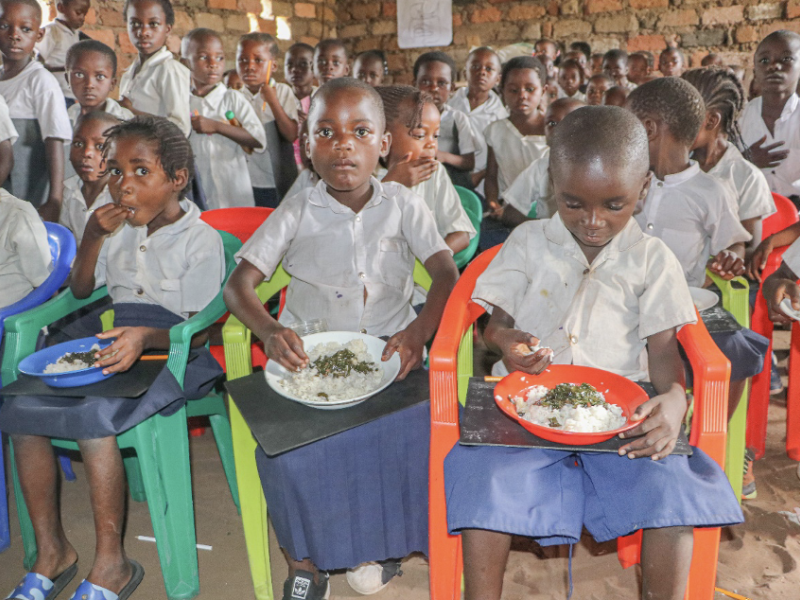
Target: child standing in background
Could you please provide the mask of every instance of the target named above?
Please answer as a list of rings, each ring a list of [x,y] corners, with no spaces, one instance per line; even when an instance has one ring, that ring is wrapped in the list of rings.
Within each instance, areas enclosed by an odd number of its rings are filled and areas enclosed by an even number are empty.
[[[87,13],[90,7],[90,0],[62,0],[56,4],[58,15],[54,21],[43,27],[44,34],[42,38],[36,45],[36,49],[46,68],[55,75],[67,101],[68,108],[74,103],[75,97],[70,89],[66,76],[66,60],[69,49],[75,44],[88,37],[80,31],[84,24]]]
[[[350,67],[346,48],[341,40],[331,38],[320,41],[314,50],[314,74],[320,86],[333,79],[344,77],[350,75]]]
[[[294,43],[286,52],[284,59],[284,73],[285,79],[292,89],[297,105],[298,130],[302,130],[310,106],[311,98],[317,88],[313,85],[314,81],[313,70],[313,62],[314,48],[304,43]],[[302,156],[300,134],[293,143],[295,159],[298,169],[303,169],[304,165]]]
[[[558,80],[559,98],[569,98],[584,102],[585,100],[585,94],[580,91],[584,84],[584,69],[577,60],[568,58],[561,65],[559,69]]]
[[[430,94],[441,116],[439,132],[437,158],[445,167],[454,185],[458,185],[470,189],[474,188],[470,174],[475,165],[476,146],[472,127],[468,118],[462,111],[453,108],[447,103],[455,87],[453,83],[457,72],[454,60],[445,52],[435,51],[422,54],[414,64],[413,76],[417,88]]]
[[[222,41],[218,34],[209,29],[199,28],[189,32],[182,40],[182,59],[190,69],[192,86],[190,100],[192,132],[189,138],[193,151],[197,169],[201,172],[204,192],[209,209],[255,205],[252,187],[247,169],[245,149],[261,153],[265,152],[266,142],[265,130],[247,99],[238,91],[228,89],[221,81],[225,63]],[[238,126],[231,123],[230,114],[239,122]]]
[[[589,79],[586,92],[586,101],[588,105],[602,105],[606,91],[614,86],[612,79],[603,73],[593,75],[590,79]]]
[[[1,0],[0,5],[0,50],[3,60],[3,67],[0,76],[0,94],[7,102],[10,116],[20,137],[14,147],[14,165],[8,186],[15,197],[30,201],[39,211],[44,220],[57,221],[61,210],[64,170],[64,142],[71,140],[72,132],[62,92],[54,76],[33,58],[34,45],[41,37],[42,10],[37,0]]]
[[[4,98],[0,95],[0,186],[3,186],[10,175],[14,164],[14,151],[13,146],[19,136],[9,115],[9,110]]]
[[[616,49],[611,49],[604,55],[603,64],[603,70],[606,75],[611,78],[615,85],[627,88],[629,90],[634,90],[637,86],[628,79],[628,55],[624,50]]]
[[[165,44],[175,22],[174,10],[170,0],[126,0],[124,11],[130,41],[138,49],[138,56],[123,75],[120,84],[120,104],[136,115],[148,115],[164,117],[176,124],[187,137],[191,130],[189,100],[190,77],[188,69],[175,59]]]
[[[388,66],[385,55],[382,51],[376,50],[370,50],[358,54],[355,60],[353,69],[355,77],[374,87],[383,85],[384,78],[388,73]]]
[[[278,50],[277,43],[272,35],[257,32],[243,35],[239,40],[236,57],[238,73],[245,86],[240,90],[254,110],[261,122],[266,135],[266,152],[249,156],[248,168],[256,206],[276,208],[297,177],[298,172],[295,160],[293,143],[298,137],[298,118],[296,101],[292,88],[286,84],[274,82],[271,77]]]
[[[70,230],[75,237],[78,246],[80,246],[86,225],[94,212],[101,207],[113,202],[108,187],[109,173],[104,167],[104,153],[106,145],[106,131],[120,123],[119,119],[108,113],[97,111],[79,117],[75,127],[69,157],[72,168],[77,174],[64,182],[64,200],[59,222]]]
[[[680,77],[685,69],[685,58],[681,50],[676,47],[668,47],[659,55],[659,71],[666,77]]]
[[[117,58],[113,50],[101,42],[94,40],[84,40],[72,46],[67,54],[66,67],[70,87],[77,101],[67,111],[73,126],[77,122],[78,116],[97,111],[106,112],[124,121],[134,117],[133,113],[120,105],[117,101],[109,97],[111,90],[116,86]]]
[[[469,55],[466,63],[468,86],[457,90],[450,101],[452,107],[461,111],[469,117],[476,141],[475,166],[473,172],[473,185],[482,192],[484,179],[486,174],[487,154],[484,132],[491,122],[509,117],[501,99],[492,89],[500,83],[501,65],[498,55],[490,48],[482,47],[472,51]]]
[[[236,69],[230,69],[224,73],[223,78],[223,82],[229,89],[238,90],[242,90],[243,84],[240,78]]]
[[[649,81],[652,77],[652,71],[654,66],[654,62],[652,54],[643,52],[637,52],[630,55],[628,59],[628,77],[629,81],[638,86]]]

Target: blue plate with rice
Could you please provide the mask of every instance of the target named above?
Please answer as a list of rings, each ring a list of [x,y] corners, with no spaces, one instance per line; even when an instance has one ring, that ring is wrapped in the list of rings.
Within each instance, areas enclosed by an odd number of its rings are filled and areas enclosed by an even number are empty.
[[[111,377],[117,373],[103,374],[102,367],[95,367],[85,360],[88,356],[74,356],[75,353],[94,353],[111,345],[116,339],[108,339],[102,340],[95,337],[87,337],[66,342],[46,348],[31,355],[22,360],[19,365],[20,372],[26,375],[39,378],[49,386],[62,388],[82,386],[92,384]]]

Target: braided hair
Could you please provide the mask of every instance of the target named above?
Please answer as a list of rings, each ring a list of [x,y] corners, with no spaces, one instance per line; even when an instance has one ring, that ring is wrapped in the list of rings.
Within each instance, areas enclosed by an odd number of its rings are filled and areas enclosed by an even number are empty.
[[[721,116],[721,127],[728,138],[744,155],[748,154],[748,147],[744,144],[738,122],[739,116],[744,105],[745,91],[740,81],[730,69],[719,67],[709,67],[692,69],[682,74],[682,78],[694,86],[700,93],[705,103],[707,112],[713,110],[718,112]]]
[[[191,184],[194,174],[193,164],[194,160],[192,149],[188,140],[180,129],[173,123],[162,117],[146,116],[137,116],[132,119],[116,125],[105,132],[107,146],[104,151],[104,159],[108,157],[109,148],[118,140],[130,138],[137,138],[154,145],[161,166],[169,178],[174,181],[177,177],[177,172],[183,169],[188,170],[188,180],[187,187]]]
[[[375,89],[380,96],[383,102],[387,130],[392,124],[400,122],[408,128],[409,133],[421,123],[423,110],[426,104],[434,102],[431,95],[414,87],[406,85],[392,85],[390,86],[377,86]],[[382,157],[380,161],[381,165],[387,167],[387,159]]]
[[[381,50],[368,50],[358,54],[355,60],[358,61],[359,59],[364,60],[374,59],[378,61],[382,64],[384,76],[388,75],[389,71],[386,53]]]

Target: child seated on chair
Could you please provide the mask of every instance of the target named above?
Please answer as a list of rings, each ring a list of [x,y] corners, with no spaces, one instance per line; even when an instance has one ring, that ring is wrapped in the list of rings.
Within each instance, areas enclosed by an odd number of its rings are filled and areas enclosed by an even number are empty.
[[[632,418],[642,422],[623,437],[642,436],[624,445],[617,453],[576,453],[551,450],[455,445],[444,462],[448,530],[462,535],[466,600],[499,600],[512,534],[533,537],[540,545],[577,544],[585,526],[599,543],[642,530],[643,598],[683,598],[692,557],[693,527],[715,527],[743,521],[742,513],[721,468],[698,448],[691,457],[671,455],[688,406],[676,333],[681,326],[695,321],[695,310],[679,263],[662,241],[643,234],[632,216],[648,185],[647,132],[631,114],[617,107],[588,107],[568,115],[554,131],[549,162],[559,212],[552,219],[525,223],[517,227],[477,283],[472,297],[492,314],[485,335],[486,343],[503,354],[492,372],[498,375],[517,370],[537,375],[552,363],[581,365],[603,369],[639,382],[650,381],[657,394],[638,408]],[[532,354],[518,350],[539,343],[546,347]]]
[[[217,294],[226,272],[220,235],[199,219],[199,208],[180,197],[191,176],[192,152],[188,141],[176,125],[160,117],[137,117],[107,131],[106,165],[113,202],[97,209],[90,218],[71,275],[70,288],[76,299],[86,298],[100,285],[106,284],[115,309],[115,328],[97,335],[99,339],[116,341],[94,356],[105,374],[129,370],[145,351],[170,347],[169,329],[205,307]],[[93,565],[72,598],[90,600],[128,598],[143,578],[143,569],[134,561],[128,559],[122,545],[125,516],[125,474],[116,436],[158,413],[165,416],[174,413],[189,399],[205,396],[222,371],[203,345],[206,335],[201,333],[191,342],[197,357],[187,365],[183,390],[166,368],[139,399],[91,397],[70,399],[44,396],[6,398],[0,413],[0,429],[11,436],[16,454],[19,478],[36,537],[37,561],[9,597],[31,600],[56,596],[76,574],[78,555],[67,538],[59,516],[56,463],[50,437],[77,440],[86,468],[96,529],[96,552]],[[100,251],[106,239],[122,225],[122,230],[108,240],[107,259]]]
[[[395,182],[382,183],[371,175],[389,146],[381,98],[373,88],[357,79],[339,78],[322,85],[314,97],[308,116],[309,135],[304,147],[321,179],[317,186],[285,200],[236,256],[241,260],[224,291],[228,308],[264,342],[267,356],[293,372],[309,365],[301,339],[287,326],[294,322],[324,317],[330,330],[348,330],[390,337],[382,356],[385,361],[398,352],[402,363],[399,379],[421,365],[424,345],[435,331],[458,274],[449,249],[437,231],[435,221],[422,199]],[[378,592],[398,572],[400,559],[412,552],[427,552],[429,405],[425,402],[350,430],[272,458],[257,449],[259,473],[276,534],[289,565],[289,578],[284,585],[284,600],[320,600],[329,596],[328,570],[348,569],[348,582],[362,594]],[[253,290],[265,277],[270,278],[281,261],[291,278],[285,309],[276,323]],[[411,304],[415,255],[434,280],[422,311],[416,318]]]

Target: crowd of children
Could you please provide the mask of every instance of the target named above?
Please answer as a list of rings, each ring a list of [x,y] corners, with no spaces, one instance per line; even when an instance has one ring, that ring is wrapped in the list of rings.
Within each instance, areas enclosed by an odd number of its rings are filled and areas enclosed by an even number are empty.
[[[464,251],[479,232],[463,206],[460,187],[477,193],[485,204],[481,238],[504,246],[475,286],[474,299],[491,313],[483,338],[501,357],[493,373],[540,372],[552,363],[596,366],[644,384],[651,398],[633,415],[638,424],[620,456],[455,445],[445,464],[449,530],[463,535],[466,599],[499,598],[512,534],[529,535],[544,545],[577,542],[584,526],[601,542],[643,528],[643,597],[683,598],[692,550],[692,528],[739,523],[743,515],[722,471],[704,454],[671,456],[687,407],[685,368],[677,343],[677,330],[697,319],[688,287],[715,287],[708,273],[725,281],[745,274],[757,285],[771,250],[792,243],[779,270],[762,286],[773,321],[789,320],[778,306],[785,297],[800,311],[800,226],[762,239],[762,221],[776,212],[773,192],[800,203],[800,34],[777,30],[760,42],[754,58],[754,98],[746,94],[741,72],[711,53],[693,70],[678,47],[669,47],[659,55],[615,49],[595,54],[586,42],[537,41],[533,55],[507,59],[486,46],[472,49],[465,63],[466,86],[457,88],[458,66],[445,51],[424,52],[413,65],[413,86],[387,85],[388,64],[381,50],[361,52],[352,62],[342,40],[292,44],[283,55],[285,84],[274,79],[280,49],[271,34],[247,33],[227,58],[219,32],[200,27],[183,36],[179,59],[165,46],[176,20],[170,0],[125,0],[123,15],[138,56],[118,80],[115,51],[81,33],[90,0],[58,1],[58,18],[44,28],[38,0],[0,0],[0,270],[0,308],[17,302],[43,283],[52,267],[44,221],[59,222],[73,233],[79,247],[68,286],[78,299],[106,284],[115,313],[115,327],[97,336],[116,340],[95,358],[107,373],[127,370],[147,350],[169,348],[169,328],[199,311],[220,291],[225,272],[221,239],[200,219],[201,209],[258,206],[276,209],[241,250],[223,295],[230,310],[262,340],[268,357],[295,371],[309,360],[291,323],[323,318],[331,330],[359,331],[388,339],[383,357],[401,356],[400,380],[420,366],[459,274],[452,256]],[[257,452],[260,479],[289,569],[283,599],[321,600],[329,595],[328,570],[347,569],[352,588],[368,595],[388,585],[408,553],[427,552],[429,404],[422,402],[376,421],[276,457]],[[20,482],[36,535],[37,559],[9,599],[54,599],[76,575],[78,558],[61,525],[52,437],[77,438],[86,464],[97,535],[96,555],[73,599],[126,599],[145,574],[123,549],[125,475],[115,436],[158,412],[165,414],[206,393],[221,372],[197,335],[182,392],[161,376],[132,410],[117,398],[8,397],[0,409],[0,429],[13,439]],[[732,364],[729,411],[732,415],[748,380],[762,370],[769,341],[746,329],[712,336]],[[272,317],[254,291],[281,263],[292,277],[279,320]],[[414,289],[414,259],[423,263],[433,281],[426,294]],[[64,413],[58,420],[36,418],[42,409]],[[744,495],[756,495],[751,463]],[[518,348],[545,345],[533,355]]]

